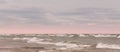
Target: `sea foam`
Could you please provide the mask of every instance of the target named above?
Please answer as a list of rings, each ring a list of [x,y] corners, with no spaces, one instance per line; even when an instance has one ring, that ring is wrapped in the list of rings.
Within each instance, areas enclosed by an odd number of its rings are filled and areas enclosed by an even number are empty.
[[[120,45],[114,44],[110,44],[98,43],[96,47],[97,48],[102,48],[115,49],[120,49]]]

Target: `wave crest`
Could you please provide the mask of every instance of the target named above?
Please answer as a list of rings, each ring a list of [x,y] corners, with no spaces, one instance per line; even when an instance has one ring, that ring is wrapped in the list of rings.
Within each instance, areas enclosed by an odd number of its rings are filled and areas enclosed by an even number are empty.
[[[96,47],[97,48],[102,48],[115,49],[120,49],[120,45],[114,44],[110,44],[98,43]]]

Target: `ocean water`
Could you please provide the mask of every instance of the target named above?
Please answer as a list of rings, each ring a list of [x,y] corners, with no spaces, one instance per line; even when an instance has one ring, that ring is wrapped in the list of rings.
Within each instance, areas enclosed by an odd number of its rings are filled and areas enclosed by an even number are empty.
[[[24,34],[20,35],[15,35],[15,34],[13,35],[1,35],[0,38],[0,52],[61,52],[59,51],[66,52],[78,52],[76,51],[81,52],[120,52],[120,38],[119,38],[120,36],[117,34],[112,35],[110,34],[64,34],[60,35],[54,34],[50,35],[52,34],[39,34],[35,35],[37,34],[28,35]]]

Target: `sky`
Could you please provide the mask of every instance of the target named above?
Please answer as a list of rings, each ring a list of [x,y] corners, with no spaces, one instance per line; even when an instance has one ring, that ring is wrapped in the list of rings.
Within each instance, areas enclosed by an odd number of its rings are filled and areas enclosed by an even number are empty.
[[[120,0],[0,0],[0,33],[120,33],[120,8],[119,6]]]

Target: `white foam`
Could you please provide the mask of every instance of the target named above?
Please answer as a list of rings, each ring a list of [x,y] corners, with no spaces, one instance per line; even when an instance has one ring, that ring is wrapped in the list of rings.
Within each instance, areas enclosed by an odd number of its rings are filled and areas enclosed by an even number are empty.
[[[33,43],[44,44],[53,44],[55,43],[49,42],[44,42],[45,39],[39,39],[35,37],[30,39],[26,42],[29,43]],[[48,40],[49,40],[49,39],[48,38]]]
[[[13,40],[22,40],[19,38],[13,38]]]
[[[30,38],[13,38],[13,40],[28,40],[32,38]]]
[[[104,35],[101,34],[97,35],[92,35],[95,37],[116,37],[116,35]]]
[[[56,49],[61,50],[74,49],[79,49],[90,48],[92,46],[90,45],[83,45],[71,44],[64,44],[64,46]]]
[[[64,46],[69,48],[78,47],[78,45],[76,44],[66,43],[60,42],[55,43],[56,46]]]
[[[26,40],[31,42],[38,41],[52,41],[52,39],[42,39],[35,37],[31,38],[27,38],[23,37],[25,38],[13,38],[13,40],[24,40],[22,41]]]
[[[20,38],[22,39],[18,38],[15,38],[15,40],[18,39],[23,40],[27,40],[27,43],[32,43],[43,44],[47,44],[54,45],[60,47],[60,49],[65,50],[63,49],[75,48],[79,47],[83,48],[86,47],[90,47],[90,45],[82,45],[78,44],[80,45],[72,43],[59,42],[55,42],[43,41],[46,39],[40,39],[36,37],[32,37],[34,38]],[[49,39],[48,38],[48,40],[49,40]],[[51,39],[50,38],[50,40],[51,40]]]
[[[78,47],[78,45],[76,44],[67,43],[59,42],[52,42],[40,41],[36,38],[33,38],[29,40],[28,39],[27,43],[32,43],[45,44],[50,44],[58,46],[65,46],[63,47],[71,48]]]
[[[38,52],[48,52],[44,50],[40,51]]]
[[[38,38],[34,37],[32,38],[27,41],[28,43],[32,43],[39,42]]]
[[[119,36],[116,38],[120,38],[120,34]]]
[[[89,37],[87,35],[81,34],[80,33],[79,37]]]
[[[97,48],[104,48],[115,49],[120,49],[120,46],[115,44],[110,44],[98,43],[96,47]]]
[[[57,49],[60,50],[64,50],[69,49],[65,47],[61,47]]]
[[[71,43],[58,42],[51,42],[39,40],[39,39],[35,37],[30,39],[26,42],[28,43],[32,43],[45,44],[51,44],[57,46],[69,48],[82,47],[89,47],[89,45],[79,45]]]
[[[55,43],[56,46],[65,46],[67,44],[60,42]]]
[[[84,48],[88,48],[92,46],[90,45],[79,45],[79,47]]]

